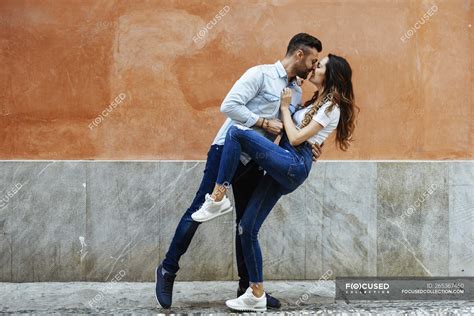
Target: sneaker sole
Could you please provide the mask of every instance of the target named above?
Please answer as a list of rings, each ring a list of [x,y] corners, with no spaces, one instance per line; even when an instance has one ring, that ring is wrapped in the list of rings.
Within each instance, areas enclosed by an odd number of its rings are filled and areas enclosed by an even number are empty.
[[[266,307],[258,308],[254,308],[236,307],[232,307],[226,304],[227,307],[233,310],[244,312],[263,312],[267,311],[267,309]]]
[[[161,305],[158,299],[158,297],[156,292],[157,282],[158,284],[157,280],[158,282],[157,278],[158,270],[159,266],[155,268],[155,298],[157,303]]]
[[[268,295],[267,298],[267,306],[266,304],[267,309],[276,310],[281,309],[281,302],[280,305],[276,306],[270,305],[268,303]],[[244,294],[246,292],[243,292],[239,294],[239,292],[237,292],[237,294],[236,298],[237,298]]]
[[[232,211],[233,209],[233,208],[231,205],[229,208],[224,211],[221,212],[210,217],[203,220],[202,219],[198,220],[196,220],[193,218],[194,221],[199,222],[206,222],[218,217],[226,214]]]

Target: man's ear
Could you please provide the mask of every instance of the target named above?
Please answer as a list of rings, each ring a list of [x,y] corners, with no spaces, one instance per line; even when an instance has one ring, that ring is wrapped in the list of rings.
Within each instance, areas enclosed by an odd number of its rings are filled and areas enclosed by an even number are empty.
[[[304,53],[302,49],[298,49],[296,52],[296,55],[298,60],[302,60],[304,57]]]

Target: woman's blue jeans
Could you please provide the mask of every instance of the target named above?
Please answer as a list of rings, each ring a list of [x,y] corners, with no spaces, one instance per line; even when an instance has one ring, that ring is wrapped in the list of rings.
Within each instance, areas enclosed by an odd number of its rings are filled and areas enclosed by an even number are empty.
[[[281,196],[294,191],[308,177],[312,164],[312,158],[311,145],[307,142],[295,147],[291,146],[285,134],[278,145],[252,130],[247,130],[234,126],[228,130],[222,154],[216,183],[225,185],[230,184],[239,164],[241,152],[245,152],[261,167],[267,172],[257,186],[249,202],[242,218],[238,226],[238,231],[241,241],[244,258],[247,268],[250,282],[263,282],[262,256],[258,240],[258,233],[262,224]]]

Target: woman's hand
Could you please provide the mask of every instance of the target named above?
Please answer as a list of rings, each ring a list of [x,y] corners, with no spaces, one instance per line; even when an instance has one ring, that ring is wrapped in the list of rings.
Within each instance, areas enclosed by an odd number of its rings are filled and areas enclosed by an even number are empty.
[[[286,88],[282,90],[281,97],[280,106],[280,110],[288,110],[291,102],[292,95],[292,91],[290,88]]]

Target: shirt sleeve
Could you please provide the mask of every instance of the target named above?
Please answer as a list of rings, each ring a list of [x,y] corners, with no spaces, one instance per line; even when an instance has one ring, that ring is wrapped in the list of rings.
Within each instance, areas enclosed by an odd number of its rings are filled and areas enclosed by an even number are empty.
[[[247,103],[259,93],[263,83],[263,73],[259,67],[253,67],[246,71],[238,81],[233,86],[225,98],[220,108],[221,112],[225,114],[231,119],[248,127],[255,125],[259,117],[258,115],[250,111],[247,106]]]
[[[326,113],[326,109],[327,109],[329,105],[329,101],[328,103],[324,104],[313,117],[312,119],[319,123],[320,124],[324,127],[326,127],[331,121],[331,113],[335,111],[334,110],[330,113]]]

